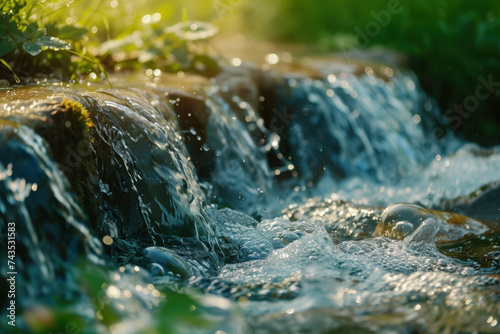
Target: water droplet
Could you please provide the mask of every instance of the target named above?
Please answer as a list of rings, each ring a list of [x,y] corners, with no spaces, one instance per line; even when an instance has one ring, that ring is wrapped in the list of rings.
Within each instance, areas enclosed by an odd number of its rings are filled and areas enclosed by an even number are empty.
[[[266,62],[271,65],[274,65],[278,63],[279,61],[279,56],[277,54],[273,53],[270,53],[265,56],[265,58]]]
[[[109,297],[114,298],[119,298],[121,294],[121,293],[120,289],[113,285],[111,285],[106,289],[106,293]]]
[[[143,24],[147,24],[150,23],[152,18],[151,15],[147,14],[148,15],[144,15],[142,18],[142,22]]]
[[[102,240],[105,245],[111,245],[113,243],[113,239],[109,236],[108,235],[104,236]]]
[[[241,59],[236,57],[235,59],[234,57],[231,61],[232,65],[236,67],[240,66],[242,64],[242,60]]]

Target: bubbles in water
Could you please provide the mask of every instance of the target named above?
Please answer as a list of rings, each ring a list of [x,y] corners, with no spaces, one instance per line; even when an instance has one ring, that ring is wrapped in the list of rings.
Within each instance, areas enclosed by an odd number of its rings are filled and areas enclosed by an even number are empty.
[[[414,229],[419,227],[424,220],[434,217],[431,212],[424,208],[413,204],[403,203],[399,203],[388,206],[382,213],[381,220],[375,229],[375,236],[383,235],[394,239],[401,240],[406,236],[410,234]]]

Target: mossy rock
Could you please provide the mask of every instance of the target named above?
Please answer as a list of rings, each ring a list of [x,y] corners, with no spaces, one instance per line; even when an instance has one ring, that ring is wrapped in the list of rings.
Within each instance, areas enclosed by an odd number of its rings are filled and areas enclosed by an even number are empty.
[[[95,177],[89,131],[93,125],[89,117],[89,113],[79,102],[61,97],[35,101],[25,100],[12,101],[11,105],[0,112],[0,125],[24,125],[31,128],[47,141],[54,159],[69,181],[78,201],[85,210],[88,217],[93,221],[97,213],[96,209],[95,192],[88,178]]]

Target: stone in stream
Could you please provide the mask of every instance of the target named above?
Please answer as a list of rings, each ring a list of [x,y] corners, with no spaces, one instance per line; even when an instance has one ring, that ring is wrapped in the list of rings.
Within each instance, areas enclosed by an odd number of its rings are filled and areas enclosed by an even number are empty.
[[[12,117],[11,121],[0,120],[0,233],[5,237],[3,245],[7,245],[7,234],[15,243],[15,259],[7,270],[7,258],[0,265],[1,272],[18,271],[16,296],[20,307],[25,307],[33,300],[54,294],[67,298],[78,293],[75,263],[83,258],[94,263],[102,263],[102,248],[100,242],[91,234],[84,214],[71,190],[69,182],[52,158],[47,141],[29,127],[15,122]],[[7,246],[3,251],[7,255]],[[66,288],[61,291],[61,284]]]
[[[147,265],[148,269],[153,276],[162,276],[166,273],[183,278],[187,278],[193,275],[193,273],[187,262],[180,256],[173,251],[163,247],[151,246],[144,249],[141,253],[142,258]]]
[[[204,195],[197,183],[189,157],[172,115],[163,114],[168,111],[153,107],[149,100],[140,92],[127,89],[115,89],[111,91],[89,92],[71,95],[88,109],[94,125],[91,135],[95,143],[94,148],[102,191],[101,210],[98,223],[102,234],[108,234],[113,238],[121,238],[136,237],[148,243],[155,242],[164,243],[169,236],[196,237],[202,247],[205,242],[210,249],[215,243],[210,225],[212,223],[204,211]]]
[[[96,189],[90,179],[96,179],[95,167],[91,155],[89,129],[93,126],[90,120],[88,111],[78,102],[62,97],[53,97],[33,101],[29,99],[13,101],[8,108],[0,110],[0,119],[4,122],[11,122],[16,124],[28,126],[47,141],[51,155],[59,167],[64,173],[70,182],[72,188],[90,220],[94,221],[97,216]],[[36,98],[36,93],[32,96]]]
[[[485,185],[474,191],[468,195],[450,200],[442,200],[440,206],[445,208],[448,211],[460,213],[469,216],[488,222],[495,226],[496,230],[500,232],[500,220],[499,216],[500,200],[500,181],[496,181]]]
[[[78,219],[97,235],[109,237],[116,242],[105,248],[112,253],[118,240],[132,237],[151,245],[153,237],[161,243],[163,238],[181,236],[197,239],[197,246],[212,262],[212,245],[216,243],[210,227],[210,218],[205,214],[203,194],[197,183],[178,128],[174,125],[175,115],[163,90],[150,89],[149,93],[164,99],[163,104],[155,108],[141,91],[133,88],[110,91],[90,92],[79,86],[61,93],[57,88],[17,88],[0,92],[5,103],[0,111],[0,129],[5,132],[7,128],[31,128],[48,143],[47,159],[55,161],[58,169],[64,173],[83,210],[78,212]],[[179,100],[188,102],[178,114],[197,108],[196,121],[203,123],[204,100],[187,98],[187,94]],[[14,154],[4,155],[5,168],[9,166]],[[52,186],[40,183],[37,193],[41,193]],[[68,193],[60,196],[72,197]]]
[[[207,135],[206,131],[208,118],[205,97],[194,93],[189,93],[180,89],[170,88],[166,91],[166,96],[172,104],[174,111],[177,116],[177,122],[183,132],[184,142],[189,153],[191,160],[196,168],[196,171],[199,178],[204,179],[208,178],[214,167],[213,165],[214,155],[213,151],[204,149],[206,143]]]

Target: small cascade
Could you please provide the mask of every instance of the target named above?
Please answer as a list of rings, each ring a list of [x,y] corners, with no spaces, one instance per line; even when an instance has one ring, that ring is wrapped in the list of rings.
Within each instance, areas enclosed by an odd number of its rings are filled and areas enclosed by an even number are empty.
[[[249,214],[259,215],[263,205],[269,197],[272,186],[272,179],[265,153],[253,139],[250,130],[254,118],[261,119],[253,113],[250,117],[247,110],[252,107],[242,100],[239,105],[245,109],[247,122],[243,122],[237,117],[237,113],[216,93],[208,93],[207,104],[209,114],[207,122],[207,134],[206,149],[212,151],[214,156],[214,165],[208,181],[213,188],[214,202],[221,203]]]
[[[215,243],[210,219],[204,212],[204,195],[195,179],[182,139],[174,123],[170,121],[158,110],[154,108],[140,95],[133,91],[123,90],[91,92],[80,97],[75,96],[89,112],[94,127],[91,132],[99,177],[102,200],[99,226],[104,227],[112,238],[147,234],[154,243],[163,243],[162,236],[194,237],[201,239],[211,246]]]
[[[282,138],[281,152],[288,160],[305,184],[311,181],[317,181],[326,170],[338,180],[346,177],[359,176],[367,177],[372,180],[394,182],[407,177],[427,163],[437,154],[445,154],[457,146],[450,137],[445,146],[439,142],[444,136],[449,137],[442,128],[443,122],[438,109],[419,87],[416,77],[410,73],[385,67],[390,76],[381,78],[374,75],[371,67],[367,67],[367,74],[359,76],[345,72],[325,75],[322,79],[303,78],[291,76],[283,80],[273,89],[272,104],[273,108],[267,117],[269,126]]]

